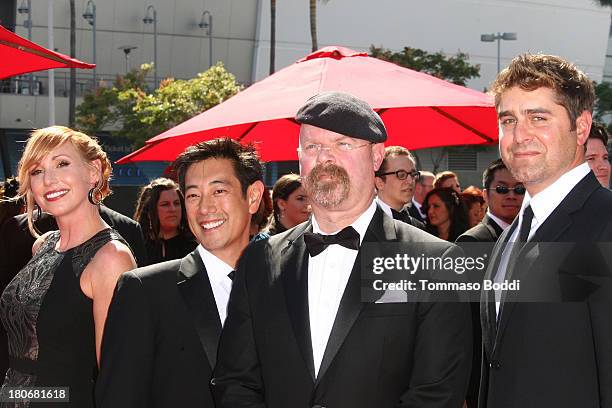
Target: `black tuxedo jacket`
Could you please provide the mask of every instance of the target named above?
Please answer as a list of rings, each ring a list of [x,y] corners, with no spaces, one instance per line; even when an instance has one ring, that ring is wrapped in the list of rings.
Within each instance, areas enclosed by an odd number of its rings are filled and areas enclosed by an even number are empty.
[[[480,408],[551,407],[559,408],[592,407],[612,407],[612,299],[610,285],[612,226],[612,192],[602,187],[590,172],[568,195],[538,229],[528,244],[521,249],[514,267],[507,270],[505,279],[521,279],[521,293],[508,291],[502,298],[501,316],[496,323],[495,301],[492,293],[483,292],[481,304],[481,318],[484,346],[480,400]],[[497,271],[501,253],[518,220],[518,216],[513,225],[502,234],[494,249],[485,279],[492,279]],[[534,294],[541,302],[515,302],[526,295],[535,300]]]
[[[419,211],[413,203],[408,209],[409,215],[419,221],[423,223],[427,222],[426,221],[426,219],[422,217]]]
[[[457,238],[456,242],[496,242],[499,236],[502,234],[503,230],[494,220],[487,215],[485,215],[482,221],[472,228],[463,233],[462,235]]]
[[[214,407],[209,385],[215,363],[221,324],[209,279],[199,254],[196,250],[182,259],[156,264],[125,273],[120,279],[108,313],[103,340],[99,375],[96,386],[96,403],[98,408],[139,407],[145,408],[158,407],[170,408],[179,407]]]
[[[222,408],[239,407],[281,408],[322,407],[378,408],[395,407],[460,407],[465,395],[471,361],[471,330],[468,304],[458,303],[361,303],[360,251],[343,295],[318,374],[315,379],[309,319],[308,294],[308,257],[302,233],[313,229],[308,222],[286,232],[250,245],[241,258],[228,307],[228,316],[221,337],[213,390],[217,406]],[[415,253],[436,256],[446,255],[458,249],[406,223],[394,220],[378,208],[364,237],[363,243],[405,242],[413,244]],[[426,244],[433,242],[439,243],[435,250]]]

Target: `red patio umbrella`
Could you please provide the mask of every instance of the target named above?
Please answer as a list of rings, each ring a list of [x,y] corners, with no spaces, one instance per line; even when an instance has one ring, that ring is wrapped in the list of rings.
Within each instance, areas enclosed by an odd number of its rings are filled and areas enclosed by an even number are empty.
[[[364,99],[381,115],[388,132],[387,145],[399,145],[412,149],[457,145],[496,143],[498,137],[497,120],[492,98],[485,94],[418,72],[345,48],[333,46],[324,48],[258,82],[224,102],[147,141],[144,147],[120,159],[117,163],[144,161],[172,161],[188,146],[198,142],[226,136],[244,142],[254,142],[264,161],[296,160],[299,128],[293,118],[298,109],[310,97],[323,91],[343,91]]]
[[[55,68],[78,68],[91,69],[95,67],[95,64],[89,64],[62,54],[47,49],[25,39],[8,30],[0,25],[0,58],[3,62],[0,65],[0,79],[31,72]]]

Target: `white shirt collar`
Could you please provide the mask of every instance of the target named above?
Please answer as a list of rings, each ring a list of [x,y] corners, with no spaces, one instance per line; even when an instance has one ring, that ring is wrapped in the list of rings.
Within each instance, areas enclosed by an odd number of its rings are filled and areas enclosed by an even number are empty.
[[[376,210],[377,205],[374,199],[371,204],[351,225],[360,235],[360,242],[362,242],[366,231],[373,217]],[[328,235],[334,234],[340,231],[336,231],[330,234],[322,232],[317,222],[314,213],[312,217],[313,232]]]
[[[510,226],[510,224],[504,221],[490,212],[490,210],[487,210],[487,213],[486,213],[494,222],[504,230]]]
[[[382,200],[378,195],[375,199],[375,200],[384,212],[388,215],[393,218],[391,207],[383,201]]]
[[[216,282],[222,282],[226,279],[230,279],[227,275],[235,269],[233,268],[217,257],[207,250],[200,244],[197,247],[199,253],[205,266],[208,275],[210,279]]]
[[[422,204],[418,203],[414,198],[413,196],[411,203],[412,201],[412,205],[416,207],[419,211],[420,213],[421,211]]]
[[[591,170],[587,163],[585,162],[567,172],[560,177],[552,184],[534,196],[530,196],[529,192],[526,192],[520,212],[521,218],[525,208],[530,204],[534,213],[534,217],[537,222],[537,225],[541,225],[571,191]]]

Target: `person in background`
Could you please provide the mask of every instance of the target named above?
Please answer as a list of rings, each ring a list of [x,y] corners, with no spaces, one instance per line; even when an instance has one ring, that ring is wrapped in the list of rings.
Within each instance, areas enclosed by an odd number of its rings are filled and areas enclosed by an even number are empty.
[[[0,229],[3,223],[14,216],[22,213],[25,208],[23,200],[18,198],[19,183],[17,179],[13,177],[6,179],[0,186]]]
[[[375,174],[375,186],[377,193],[376,201],[383,211],[393,218],[402,221],[419,228],[424,229],[425,225],[420,221],[410,216],[405,206],[411,202],[414,192],[415,181],[419,179],[419,172],[415,170],[416,165],[414,158],[408,149],[400,146],[387,146],[385,150],[383,161],[379,169]]]
[[[436,188],[429,192],[425,199],[424,205],[424,209],[427,213],[428,218],[427,231],[440,238],[447,241],[454,242],[456,238],[468,229],[468,219],[467,210],[458,193],[453,188]]]
[[[451,171],[444,171],[439,173],[435,177],[434,184],[434,188],[451,188],[457,192],[457,193],[461,193],[461,188],[457,174]]]
[[[419,171],[420,175],[415,184],[415,192],[411,201],[411,205],[408,210],[409,214],[416,219],[422,222],[426,222],[427,215],[422,208],[423,203],[426,196],[434,187],[433,185],[435,178],[433,173],[426,171]]]
[[[185,217],[184,200],[177,184],[170,179],[161,177],[154,180],[142,188],[137,203],[134,218],[141,226],[145,240],[145,244],[147,255],[147,265],[153,264],[169,260],[182,258],[195,249],[197,243],[185,225]]]
[[[610,182],[611,165],[609,160],[607,147],[609,138],[609,134],[605,125],[597,122],[593,122],[586,145],[586,159],[588,164],[603,187],[609,188]]]
[[[513,177],[501,159],[498,159],[489,164],[483,173],[484,198],[488,204],[488,208],[482,221],[458,237],[456,243],[490,243],[489,248],[485,245],[463,245],[466,254],[474,258],[486,255],[485,265],[488,263],[494,244],[503,231],[510,225],[520,210],[525,192],[525,187]],[[479,391],[481,369],[480,364],[482,353],[482,332],[480,322],[480,309],[478,301],[471,303],[472,311],[472,324],[474,344],[473,354],[472,371],[466,399],[467,408],[477,408]],[[474,271],[473,281],[483,282],[485,269],[481,271]]]
[[[486,204],[485,200],[483,196],[483,191],[478,188],[474,186],[469,186],[462,192],[460,196],[466,207],[468,211],[468,227],[471,228],[475,226],[482,221],[486,211]]]
[[[39,238],[33,258],[6,287],[0,299],[0,317],[7,332],[10,363],[2,389],[4,396],[9,387],[68,387],[71,407],[94,407],[93,390],[103,331],[108,309],[118,277],[137,266],[127,243],[100,217],[99,204],[110,192],[109,183],[111,166],[106,154],[95,140],[84,134],[65,127],[53,126],[32,132],[18,166],[20,184],[19,195],[26,201],[28,224],[32,235],[39,236],[34,228],[33,213],[42,210],[54,216],[60,230],[50,232]],[[29,406],[30,401],[26,399],[18,406]]]
[[[293,174],[288,174],[279,178],[273,188],[272,197],[274,213],[267,233],[271,236],[283,232],[296,226],[308,220],[311,212],[308,195],[304,189],[299,175]]]

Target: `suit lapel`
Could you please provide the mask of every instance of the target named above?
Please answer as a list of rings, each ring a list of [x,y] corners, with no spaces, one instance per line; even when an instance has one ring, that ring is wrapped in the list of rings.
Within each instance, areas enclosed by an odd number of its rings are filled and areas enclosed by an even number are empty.
[[[494,242],[497,241],[498,237],[503,233],[503,231],[502,227],[497,224],[492,218],[487,215],[485,215],[483,222],[491,234],[491,236]]]
[[[483,330],[484,344],[485,350],[490,359],[493,352],[495,340],[497,332],[497,323],[496,304],[493,291],[483,291],[481,303],[480,307],[481,323]],[[498,271],[503,251],[510,237],[518,225],[518,216],[509,228],[504,231],[498,240],[494,248],[488,268],[484,278],[486,280],[493,280]]]
[[[218,342],[221,330],[221,323],[212,289],[206,269],[197,250],[197,249],[182,259],[179,272],[177,276],[177,287],[189,312],[206,355],[210,364],[211,368],[215,367],[216,361]]]
[[[287,308],[297,342],[305,363],[311,375],[313,383],[315,379],[313,353],[311,339],[308,299],[308,255],[302,234],[307,231],[312,231],[312,224],[308,221],[304,226],[296,228],[287,239],[288,243],[280,251],[280,272],[284,289]]]
[[[323,357],[316,381],[317,385],[323,377],[330,366],[351,329],[358,317],[363,307],[361,300],[361,249],[357,256],[339,306]],[[370,242],[375,242],[396,241],[396,236],[394,222],[392,218],[384,215],[381,209],[377,207],[376,211],[363,239],[361,243]]]

